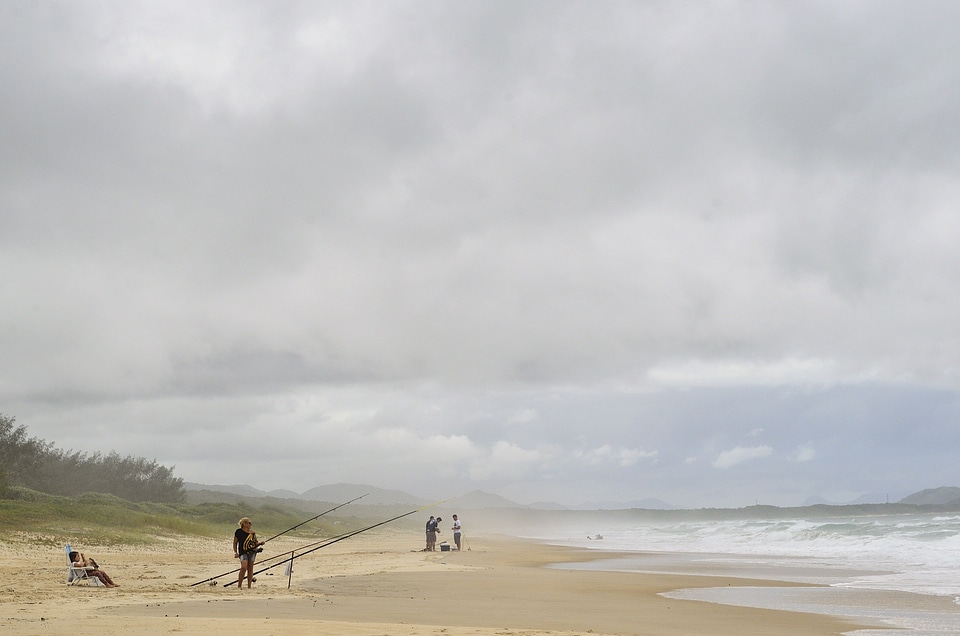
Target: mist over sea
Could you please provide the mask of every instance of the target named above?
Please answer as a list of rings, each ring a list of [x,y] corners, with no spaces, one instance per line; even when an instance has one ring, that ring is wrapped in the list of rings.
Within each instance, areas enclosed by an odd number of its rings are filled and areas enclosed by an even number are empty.
[[[676,598],[833,614],[877,621],[912,630],[911,634],[929,636],[960,633],[960,515],[931,513],[782,519],[680,519],[644,522],[628,527],[570,527],[535,537],[553,543],[613,551],[636,551],[638,556],[612,559],[562,567],[691,574],[699,573],[792,581],[830,587],[774,588],[747,587],[682,590],[670,594]]]

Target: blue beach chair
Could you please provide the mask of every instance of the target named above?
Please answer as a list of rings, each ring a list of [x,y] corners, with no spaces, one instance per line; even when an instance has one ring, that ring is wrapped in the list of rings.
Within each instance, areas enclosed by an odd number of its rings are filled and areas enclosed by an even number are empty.
[[[104,586],[103,582],[98,577],[91,575],[94,567],[78,567],[74,565],[70,557],[72,550],[70,544],[66,544],[65,548],[65,552],[68,564],[67,583],[73,585],[85,584],[86,585],[92,585],[96,587]]]

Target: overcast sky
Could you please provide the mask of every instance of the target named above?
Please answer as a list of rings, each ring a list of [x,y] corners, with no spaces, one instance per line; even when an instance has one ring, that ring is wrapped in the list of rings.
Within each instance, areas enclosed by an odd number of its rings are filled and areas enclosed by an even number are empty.
[[[478,488],[521,502],[633,501],[654,496],[676,506],[798,505],[814,494],[835,501],[960,483],[960,2],[196,2],[58,2],[6,0],[0,10],[0,411],[59,448],[146,456],[170,467],[185,481],[295,490],[348,481],[446,499]]]

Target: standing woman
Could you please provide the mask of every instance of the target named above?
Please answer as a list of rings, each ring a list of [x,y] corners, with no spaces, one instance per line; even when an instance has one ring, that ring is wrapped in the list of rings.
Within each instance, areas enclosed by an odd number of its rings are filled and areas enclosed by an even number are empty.
[[[252,523],[249,518],[245,517],[240,519],[238,523],[239,527],[235,532],[233,546],[235,557],[240,559],[240,566],[238,578],[238,589],[242,588],[244,575],[247,579],[247,589],[251,587],[253,579],[254,562],[259,548],[264,543],[258,541],[256,535],[252,530]]]

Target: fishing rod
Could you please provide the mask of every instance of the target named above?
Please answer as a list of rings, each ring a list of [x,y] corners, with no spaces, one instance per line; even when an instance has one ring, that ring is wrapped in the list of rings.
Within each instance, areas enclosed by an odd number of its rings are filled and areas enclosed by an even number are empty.
[[[317,515],[279,533],[263,541],[264,544],[293,530],[328,513],[336,510],[339,508],[354,502],[368,495],[370,493],[366,493]]]
[[[370,493],[365,494],[338,505],[284,531],[265,540],[264,543],[278,537],[322,516],[336,510],[365,496]],[[223,573],[189,585],[194,586],[221,578],[221,577],[238,572],[239,567],[228,572]],[[264,562],[277,558],[285,553],[268,558]],[[308,544],[306,547],[313,544]]]
[[[238,572],[240,568],[237,568],[214,577],[208,578],[208,579],[191,584],[193,586],[214,580],[230,574],[234,574]],[[302,550],[316,546],[320,543],[330,540],[330,538],[326,538],[295,548],[294,551]],[[284,552],[264,559],[258,563],[260,564],[269,562],[287,556],[288,552]],[[333,538],[341,537],[343,535],[336,535]],[[216,583],[211,583],[211,585],[216,585]]]
[[[300,554],[293,555],[280,562],[253,572],[253,576],[265,571],[292,561],[303,556],[348,538],[386,524],[408,516],[437,505],[444,503],[444,501],[440,501],[408,512],[377,523],[342,535],[329,540]],[[224,584],[224,588],[232,586],[237,581],[233,581],[228,583]]]

